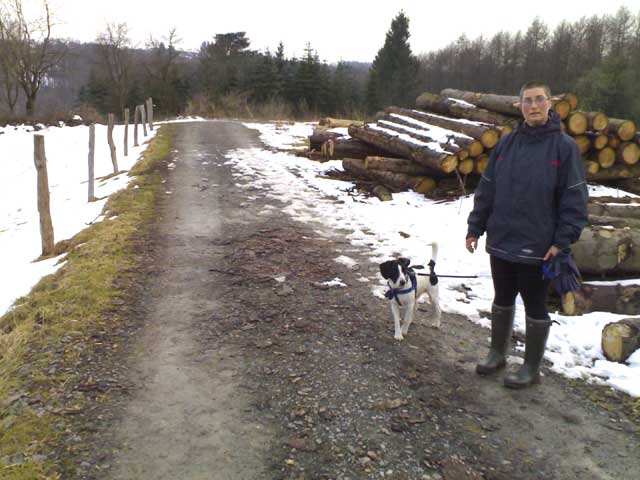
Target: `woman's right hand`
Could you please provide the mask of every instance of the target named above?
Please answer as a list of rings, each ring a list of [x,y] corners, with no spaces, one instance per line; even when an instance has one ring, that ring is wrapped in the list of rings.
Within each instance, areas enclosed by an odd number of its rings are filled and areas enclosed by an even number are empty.
[[[470,237],[466,238],[466,247],[469,252],[472,253],[477,249],[478,241],[479,240],[475,237]]]

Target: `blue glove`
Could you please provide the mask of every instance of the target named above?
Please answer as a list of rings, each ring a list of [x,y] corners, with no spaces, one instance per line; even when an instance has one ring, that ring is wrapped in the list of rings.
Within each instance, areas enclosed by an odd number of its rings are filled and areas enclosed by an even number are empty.
[[[575,263],[571,254],[571,250],[567,248],[559,252],[557,255],[553,256],[542,264],[542,268],[544,277],[551,280],[555,289],[560,296],[570,292],[579,290],[580,286],[580,273]]]

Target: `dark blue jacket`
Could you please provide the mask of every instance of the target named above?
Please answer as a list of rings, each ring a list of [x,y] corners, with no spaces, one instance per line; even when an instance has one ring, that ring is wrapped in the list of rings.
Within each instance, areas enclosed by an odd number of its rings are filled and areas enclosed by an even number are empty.
[[[500,141],[492,154],[475,194],[474,207],[468,218],[468,237],[479,237],[487,231],[487,253],[511,262],[535,264],[540,262],[552,244],[562,249],[577,241],[588,219],[587,208],[588,194],[583,163],[577,145],[572,138],[561,131],[559,115],[551,110],[546,125],[531,127],[524,123]]]

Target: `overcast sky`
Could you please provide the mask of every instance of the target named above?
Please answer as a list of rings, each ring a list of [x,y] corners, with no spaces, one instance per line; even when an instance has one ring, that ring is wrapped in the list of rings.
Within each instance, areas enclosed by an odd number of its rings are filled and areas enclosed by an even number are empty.
[[[274,51],[279,41],[283,41],[287,57],[301,56],[307,41],[319,54],[320,58],[331,63],[342,60],[372,61],[382,44],[393,18],[402,8],[410,19],[411,46],[415,55],[443,47],[463,33],[472,39],[482,35],[489,37],[501,30],[513,32],[526,29],[537,15],[552,28],[562,20],[574,21],[584,16],[614,14],[620,6],[626,6],[635,14],[640,13],[640,0],[538,0],[529,2],[482,0],[467,0],[431,2],[427,0],[366,1],[354,0],[326,0],[313,2],[301,0],[266,1],[217,0],[49,0],[59,23],[55,31],[56,35],[86,41],[94,40],[97,33],[104,30],[105,22],[128,23],[133,42],[141,46],[150,35],[160,38],[175,26],[183,49],[197,50],[203,41],[211,41],[216,33],[246,31],[253,49]],[[37,3],[43,0],[22,0]]]

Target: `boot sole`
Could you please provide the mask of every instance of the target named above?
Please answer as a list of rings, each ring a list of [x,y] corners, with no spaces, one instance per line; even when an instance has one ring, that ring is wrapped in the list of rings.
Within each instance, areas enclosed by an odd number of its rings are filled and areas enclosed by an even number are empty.
[[[533,379],[529,382],[523,383],[518,383],[510,382],[505,379],[503,383],[505,387],[512,389],[522,389],[535,385],[542,383],[539,375]]]
[[[506,367],[506,360],[505,362],[500,364],[497,366],[492,368],[479,365],[476,365],[476,374],[484,376],[493,374]]]

